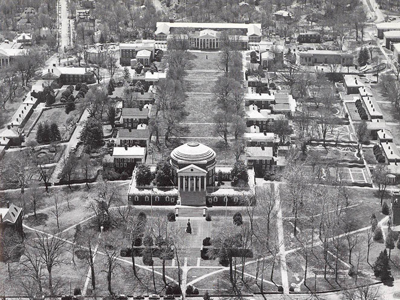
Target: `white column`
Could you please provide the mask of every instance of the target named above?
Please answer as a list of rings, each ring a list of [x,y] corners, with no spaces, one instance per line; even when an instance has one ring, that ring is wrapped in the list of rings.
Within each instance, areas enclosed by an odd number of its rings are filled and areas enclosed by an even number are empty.
[[[194,191],[196,191],[196,183],[197,177],[195,176],[193,176],[194,186]]]
[[[203,177],[199,176],[198,179],[198,190],[201,191],[202,190],[201,187],[201,178]]]
[[[189,176],[188,179],[188,191],[191,191],[191,176]]]
[[[183,176],[183,191],[187,190],[186,189],[186,176]]]
[[[182,177],[178,176],[178,190],[180,190],[180,184],[181,178]]]

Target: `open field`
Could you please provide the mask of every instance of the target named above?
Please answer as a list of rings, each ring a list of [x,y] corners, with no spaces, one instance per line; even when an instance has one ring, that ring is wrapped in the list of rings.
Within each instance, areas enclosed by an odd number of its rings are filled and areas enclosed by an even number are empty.
[[[218,60],[219,62],[219,53],[217,52],[207,52],[193,51],[189,51],[189,55],[191,64],[191,69],[206,70],[220,70]]]
[[[215,105],[212,99],[211,95],[189,94],[187,99],[185,103],[185,109],[189,112],[189,116],[186,118],[186,122],[195,123],[204,123],[209,122],[213,123],[213,113],[215,110]]]
[[[356,107],[355,103],[351,102],[346,102],[345,104],[349,113],[350,118],[354,121],[361,121],[361,118]]]

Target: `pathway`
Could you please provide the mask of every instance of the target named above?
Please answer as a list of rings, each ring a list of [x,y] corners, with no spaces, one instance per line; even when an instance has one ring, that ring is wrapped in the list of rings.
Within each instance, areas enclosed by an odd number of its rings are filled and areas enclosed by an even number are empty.
[[[281,203],[279,191],[279,183],[274,182],[274,189],[276,202],[275,204],[275,208],[277,211],[277,219],[278,239],[279,249],[280,265],[282,284],[284,294],[289,294],[289,287],[287,267],[286,260],[286,252],[284,240],[283,218],[282,217]]]

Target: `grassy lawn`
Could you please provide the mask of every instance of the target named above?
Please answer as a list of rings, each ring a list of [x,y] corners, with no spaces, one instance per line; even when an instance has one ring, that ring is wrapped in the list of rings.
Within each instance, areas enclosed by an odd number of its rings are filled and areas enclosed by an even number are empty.
[[[362,149],[364,159],[366,160],[367,164],[376,164],[379,162],[377,162],[374,154],[372,148],[368,147],[363,147],[363,151]]]
[[[361,118],[356,107],[355,103],[351,102],[346,102],[345,104],[349,113],[350,118],[354,121],[361,121]]]
[[[189,127],[190,132],[185,135],[182,136],[183,139],[185,136],[198,137],[208,137],[213,136],[215,135],[214,130],[214,124],[204,124],[193,123],[189,124],[185,124]]]
[[[389,103],[379,103],[382,113],[386,122],[398,122],[399,118],[399,113],[395,110],[393,109],[393,105]]]
[[[398,145],[399,145],[400,141],[400,126],[398,125],[388,125],[387,123],[387,129],[392,133],[394,142]]]
[[[212,76],[212,74],[205,74],[208,76],[203,79],[193,78],[191,76],[190,80],[186,79],[185,82],[187,89],[188,92],[210,93],[212,93],[213,88],[216,81],[216,77]]]
[[[189,95],[185,103],[186,111],[190,112],[189,116],[186,118],[186,122],[192,123],[213,123],[213,113],[215,110],[215,104],[212,99],[211,95]]]
[[[209,53],[201,52],[193,52],[189,51],[189,56],[191,64],[192,64],[191,69],[206,70],[219,70],[218,64],[219,58],[219,53],[217,52],[207,52]]]

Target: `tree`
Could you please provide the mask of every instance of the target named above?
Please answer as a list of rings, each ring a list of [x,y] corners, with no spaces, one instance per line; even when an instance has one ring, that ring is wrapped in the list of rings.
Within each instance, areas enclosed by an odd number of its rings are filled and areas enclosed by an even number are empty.
[[[140,186],[149,185],[153,179],[153,176],[150,170],[149,166],[148,166],[144,164],[139,164],[136,168],[136,182],[137,186]]]
[[[73,101],[67,101],[65,108],[65,113],[68,114],[72,111],[75,110],[76,106],[75,108],[75,102]]]
[[[44,142],[44,128],[43,123],[39,123],[38,128],[36,134],[36,139],[38,143],[40,143]]]
[[[65,251],[66,241],[62,238],[60,236],[56,237],[49,236],[48,234],[36,232],[36,238],[31,240],[30,246],[37,254],[42,264],[45,266],[48,273],[48,284],[50,292],[50,295],[55,295],[54,287],[53,282],[53,268],[62,264],[63,264],[63,255]]]
[[[383,235],[381,227],[377,227],[374,232],[374,241],[378,241],[378,242],[383,240]]]
[[[288,136],[290,136],[293,132],[293,130],[286,119],[282,118],[274,121],[272,131],[278,135],[280,139],[280,144],[285,144]]]
[[[36,72],[42,67],[44,62],[43,56],[38,50],[34,49],[29,51],[24,55],[15,57],[14,64],[13,62],[13,67],[16,73],[18,73],[21,79],[22,85],[24,86],[28,85],[29,81],[34,77]]]
[[[114,105],[110,105],[108,108],[107,113],[107,117],[109,122],[112,127],[113,129],[115,125],[116,111],[115,107]]]
[[[391,214],[390,213],[390,209],[388,204],[386,203],[388,202],[383,202],[382,209],[382,214],[387,215]]]
[[[71,152],[67,159],[64,156],[63,163],[63,168],[61,174],[61,180],[69,182],[68,183],[68,185],[71,190],[71,184],[72,178],[76,169],[78,162],[76,155],[72,153]]]
[[[51,211],[51,214],[55,217],[56,221],[56,223],[58,231],[60,231],[60,224],[59,220],[63,213],[64,213],[64,209],[61,207],[59,199],[57,195],[54,195],[54,207]]]
[[[219,110],[214,116],[214,120],[215,124],[214,130],[216,134],[223,138],[226,147],[227,145],[228,147],[228,137],[230,133],[230,121],[232,120],[230,115],[229,114]]]
[[[96,148],[100,146],[102,141],[103,135],[103,130],[102,125],[100,121],[92,117],[88,118],[82,130],[80,138],[83,141],[84,145],[88,147],[88,149]]]
[[[6,182],[11,184],[17,182],[21,192],[21,194],[24,194],[25,188],[30,182],[34,173],[34,166],[32,162],[32,159],[30,151],[21,151],[20,155],[12,157],[11,159],[4,161],[2,171],[3,174],[2,179]]]
[[[388,182],[387,176],[388,172],[386,165],[382,164],[378,164],[375,168],[372,175],[373,179],[378,185],[378,193],[380,197],[380,202],[382,206],[383,203],[383,199],[386,192],[386,189]]]
[[[233,217],[233,221],[234,225],[239,226],[243,224],[243,221],[242,216],[240,212],[236,212]]]
[[[173,186],[174,184],[174,178],[173,176],[172,167],[168,161],[162,161],[157,164],[155,179],[156,183],[158,187],[167,186]]]
[[[369,141],[369,138],[370,134],[368,128],[367,123],[365,120],[361,120],[363,121],[357,126],[357,128],[356,132],[358,144],[358,151],[357,156],[361,158],[361,154],[362,144]]]
[[[50,126],[50,131],[49,136],[50,134],[50,140],[51,142],[60,141],[61,139],[61,135],[57,124],[56,123],[52,123]]]
[[[0,96],[2,104],[2,108],[6,110],[6,103],[9,102],[13,102],[16,97],[17,97],[18,83],[18,76],[14,76],[14,71],[12,67],[7,67],[9,68],[2,68],[0,75],[3,79],[4,78],[0,84]]]
[[[130,72],[128,68],[126,67],[125,66],[123,72],[124,76],[123,76],[125,81],[128,82],[131,80]]]
[[[232,171],[231,169],[232,186],[247,186],[249,178],[247,170],[247,167],[243,161],[236,161],[234,165]]]
[[[391,274],[389,262],[389,258],[386,249],[383,250],[385,251],[381,251],[373,267],[374,273],[376,277],[380,277],[382,281],[386,281],[392,279]]]
[[[368,61],[369,57],[369,54],[368,49],[363,47],[363,48],[360,49],[358,56],[358,63],[361,67],[366,65]],[[365,51],[366,50],[368,51]]]
[[[395,248],[395,233],[390,229],[389,228],[385,241],[385,246],[388,250],[389,248],[389,253],[388,257],[390,261],[391,254],[391,250]]]
[[[110,295],[113,296],[114,294],[112,287],[112,276],[114,275],[115,269],[119,266],[118,255],[118,238],[119,237],[115,236],[115,233],[111,233],[106,235],[106,237],[103,237],[104,242],[102,246],[105,254],[104,268],[106,268],[102,270],[107,273],[107,288]]]
[[[116,64],[118,60],[116,56],[116,51],[107,51],[105,63],[104,63],[112,79],[115,73],[118,68],[117,64]]]
[[[86,153],[84,153],[81,158],[81,166],[82,166],[85,178],[86,185],[88,189],[90,188],[89,183],[89,178],[90,172],[92,169],[93,165],[89,155]]]

